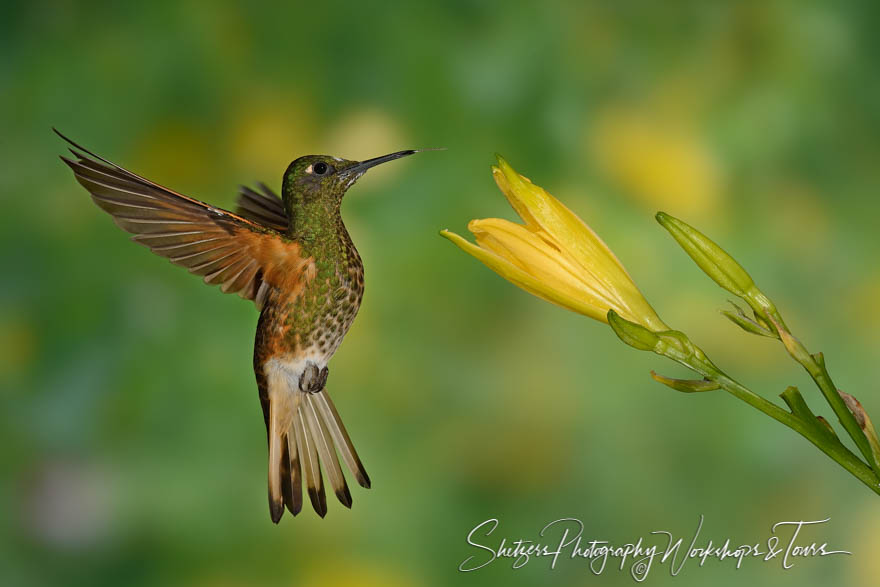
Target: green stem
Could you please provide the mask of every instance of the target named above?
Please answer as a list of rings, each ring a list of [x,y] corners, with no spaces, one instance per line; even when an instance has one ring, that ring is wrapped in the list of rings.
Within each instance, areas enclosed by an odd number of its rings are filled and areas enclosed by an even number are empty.
[[[796,340],[795,346],[800,352],[791,354],[805,369],[819,388],[844,428],[847,432],[876,474],[880,475],[880,465],[872,451],[868,439],[836,388],[824,364],[824,360],[818,360],[806,350],[800,342]]]
[[[800,434],[876,493],[880,495],[880,480],[873,469],[837,440],[824,433],[811,422],[807,422],[750,390],[721,372],[698,362],[685,364],[690,368],[720,385],[722,389],[753,407],[759,410]]]
[[[762,316],[771,322],[780,340],[792,358],[803,366],[818,387],[840,422],[876,474],[880,476],[880,462],[875,454],[865,433],[844,401],[830,377],[821,354],[811,355],[798,338],[794,336],[785,324],[781,316],[769,299],[758,291],[760,298],[756,302],[754,298],[747,300],[755,312],[755,316]]]
[[[711,362],[702,350],[694,345],[684,333],[675,330],[653,331],[640,324],[623,319],[614,310],[609,310],[607,316],[610,327],[623,342],[639,350],[650,351],[673,360],[700,374],[706,379],[734,396],[800,434],[880,496],[880,478],[873,468],[873,458],[868,458],[866,463],[842,444],[837,435],[811,412],[796,388],[788,388],[781,396],[791,408],[790,412],[771,402],[732,379]],[[825,373],[824,379],[834,390],[834,395],[838,400],[843,401],[827,377],[821,356],[811,358]],[[673,379],[653,376],[657,380],[679,390]],[[691,381],[682,391],[706,391],[705,385],[700,390]]]
[[[732,379],[722,376],[717,381],[721,387],[736,397],[746,402],[799,433],[876,493],[880,495],[880,482],[872,469],[836,439],[830,439],[828,435],[822,434],[818,428],[752,392]],[[759,401],[754,401],[756,397]]]

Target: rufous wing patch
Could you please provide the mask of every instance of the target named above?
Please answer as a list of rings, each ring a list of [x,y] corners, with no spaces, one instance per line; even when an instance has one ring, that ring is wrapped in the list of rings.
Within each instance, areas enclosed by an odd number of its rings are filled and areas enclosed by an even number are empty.
[[[148,247],[155,253],[203,278],[206,284],[219,285],[223,293],[235,293],[254,302],[260,310],[273,292],[281,291],[295,296],[302,287],[301,280],[308,277],[311,259],[303,258],[298,243],[284,240],[282,234],[273,228],[178,193],[135,174],[85,149],[58,133],[74,147],[71,151],[76,159],[62,158],[73,171],[78,182],[89,191],[95,203],[112,216],[117,225],[133,235],[133,240]]]

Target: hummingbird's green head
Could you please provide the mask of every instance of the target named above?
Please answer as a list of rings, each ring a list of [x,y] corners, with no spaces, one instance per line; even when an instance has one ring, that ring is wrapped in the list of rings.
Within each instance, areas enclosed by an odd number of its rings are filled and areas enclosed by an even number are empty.
[[[331,207],[338,207],[346,191],[370,168],[379,164],[416,153],[416,150],[406,150],[362,161],[353,161],[325,155],[307,155],[294,160],[285,172],[282,191],[285,203],[294,213],[298,207],[313,204],[325,204]]]

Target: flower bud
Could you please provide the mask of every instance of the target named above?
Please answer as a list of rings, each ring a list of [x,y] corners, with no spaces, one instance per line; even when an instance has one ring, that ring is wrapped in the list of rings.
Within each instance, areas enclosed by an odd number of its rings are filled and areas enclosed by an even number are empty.
[[[697,230],[686,223],[663,212],[657,212],[656,217],[657,221],[667,230],[684,250],[697,264],[701,269],[721,287],[740,297],[745,297],[755,286],[752,279],[742,266],[717,244]]]
[[[492,171],[496,183],[524,223],[520,224],[496,218],[472,220],[467,227],[475,235],[476,245],[458,235],[444,230],[440,234],[514,284],[538,297],[600,321],[606,321],[607,312],[611,310],[652,330],[663,330],[667,328],[640,292],[619,260],[597,234],[573,212],[543,189],[515,171],[501,156]]]

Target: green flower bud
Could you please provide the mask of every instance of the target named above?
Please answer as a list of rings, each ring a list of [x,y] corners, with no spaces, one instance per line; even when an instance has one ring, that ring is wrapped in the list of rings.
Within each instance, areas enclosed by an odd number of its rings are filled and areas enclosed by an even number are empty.
[[[753,310],[760,326],[769,326],[768,322],[772,322],[780,329],[785,329],[785,325],[773,302],[757,288],[753,280],[743,267],[716,243],[690,225],[663,212],[657,212],[656,220],[667,230],[685,251],[710,278],[723,288],[745,300]],[[734,322],[749,331],[754,332],[735,317],[728,315]],[[772,331],[771,336],[777,336]]]
[[[663,212],[657,212],[656,217],[657,221],[667,230],[684,250],[697,264],[701,269],[721,287],[740,297],[745,297],[755,286],[754,282],[744,268],[716,243],[688,224]]]

